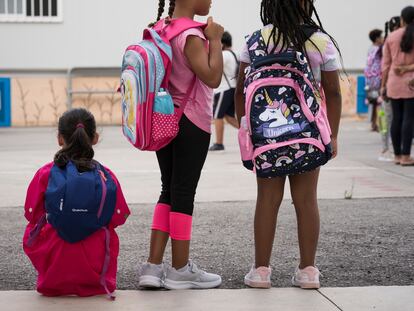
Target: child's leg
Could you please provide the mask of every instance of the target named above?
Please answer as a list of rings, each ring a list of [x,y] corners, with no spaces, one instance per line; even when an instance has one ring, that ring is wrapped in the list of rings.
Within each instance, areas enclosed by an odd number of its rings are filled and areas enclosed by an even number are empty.
[[[184,267],[188,263],[189,257],[189,250],[192,228],[192,217],[194,205],[194,199],[198,183],[207,154],[210,141],[210,134],[203,131],[196,126],[184,115],[180,123],[180,132],[174,143],[173,152],[173,171],[171,185],[171,202],[170,225],[170,234],[172,241],[172,266],[177,269]]]
[[[238,123],[236,118],[232,116],[227,115],[226,114],[225,119],[232,127],[236,128],[238,127]]]
[[[297,217],[300,254],[301,259],[299,268],[302,269],[306,267],[315,265],[315,257],[318,243],[320,222],[319,217],[319,213],[317,199],[317,188],[319,173],[319,168],[317,170],[303,174],[289,177],[291,191],[292,197],[296,212]]]
[[[156,153],[161,173],[162,189],[158,204],[155,208],[152,228],[149,257],[148,262],[155,264],[160,264],[162,263],[165,250],[169,237],[169,218],[171,201],[170,184],[171,186],[173,155],[173,142]]]
[[[214,121],[215,125],[216,139],[216,144],[222,145],[224,141],[224,119],[220,118],[222,119],[215,119]]]
[[[275,178],[271,179],[257,178],[258,190],[257,201],[254,224],[255,246],[255,262],[256,268],[261,267],[268,267],[270,263],[270,259],[275,235],[278,211],[283,198],[284,190],[285,178]]]

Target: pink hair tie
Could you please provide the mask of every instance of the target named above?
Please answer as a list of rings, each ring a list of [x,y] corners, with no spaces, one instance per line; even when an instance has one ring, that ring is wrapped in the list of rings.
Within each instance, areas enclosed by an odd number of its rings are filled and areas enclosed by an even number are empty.
[[[78,123],[76,126],[76,128],[85,128],[84,124],[82,123]]]

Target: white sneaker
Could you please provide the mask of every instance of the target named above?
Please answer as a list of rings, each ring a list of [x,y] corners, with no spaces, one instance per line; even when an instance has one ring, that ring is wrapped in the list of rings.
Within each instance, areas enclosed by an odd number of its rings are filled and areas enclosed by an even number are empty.
[[[320,274],[319,270],[315,267],[311,266],[305,267],[307,268],[301,269],[297,268],[293,277],[292,278],[292,282],[293,286],[299,287],[303,289],[319,289],[320,287],[320,283],[319,278]]]
[[[217,287],[222,284],[222,280],[219,275],[208,273],[204,271],[199,269],[192,261],[189,261],[188,265],[181,269],[177,270],[172,267],[167,268],[166,276],[164,284],[166,289],[209,289]]]
[[[163,286],[163,280],[165,276],[164,265],[165,264],[155,265],[157,264],[152,264],[147,262],[142,265],[139,270],[139,287],[146,288],[162,288]]]
[[[245,285],[246,285],[253,288],[271,288],[271,275],[272,271],[270,267],[261,267],[255,268],[254,264],[249,273],[245,276],[244,281]]]
[[[385,162],[393,162],[394,160],[394,158],[390,151],[386,151],[382,153],[381,153],[379,157],[378,156],[378,161]]]

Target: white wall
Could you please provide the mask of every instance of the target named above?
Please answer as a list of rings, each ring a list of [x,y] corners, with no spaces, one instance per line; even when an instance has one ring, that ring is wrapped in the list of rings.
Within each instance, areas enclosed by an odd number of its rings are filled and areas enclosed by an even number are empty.
[[[62,69],[72,67],[110,67],[119,66],[124,48],[141,37],[142,29],[156,16],[157,0],[64,0],[63,17],[64,22],[60,24],[31,24],[4,23],[0,24],[0,70],[9,69]],[[344,54],[345,66],[349,69],[363,68],[367,49],[369,45],[367,34],[370,30],[377,27],[382,28],[386,20],[400,12],[403,7],[412,4],[412,0],[317,0],[316,3],[325,27],[338,41]],[[243,37],[260,26],[259,12],[260,0],[214,0],[211,14],[233,34],[235,48],[239,49],[243,41]]]

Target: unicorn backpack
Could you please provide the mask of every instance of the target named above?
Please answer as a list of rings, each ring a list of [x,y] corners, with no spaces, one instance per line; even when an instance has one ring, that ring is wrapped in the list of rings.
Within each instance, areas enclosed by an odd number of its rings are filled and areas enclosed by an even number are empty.
[[[310,81],[311,71],[304,53],[290,50],[282,53],[268,55],[266,44],[261,32],[257,30],[247,41],[248,49],[252,63],[246,70],[245,91],[245,107],[246,115],[242,120],[239,132],[239,141],[243,162],[245,167],[256,172],[258,177],[265,178],[293,175],[310,171],[326,163],[332,157],[331,144],[331,134],[329,125],[320,96],[323,97],[323,90],[316,90],[314,86]]]
[[[168,91],[169,79],[172,66],[172,50],[170,41],[186,30],[199,27],[203,28],[206,24],[201,24],[187,18],[178,19],[161,19],[155,26],[144,31],[143,41],[128,47],[123,57],[120,92],[122,96],[122,131],[130,143],[140,150],[157,151],[170,143],[177,136],[179,129],[179,122],[196,82],[195,78],[189,87],[182,108],[174,105],[173,100]]]

